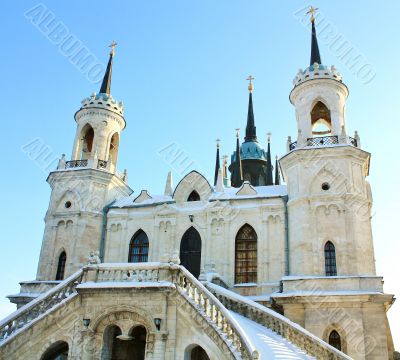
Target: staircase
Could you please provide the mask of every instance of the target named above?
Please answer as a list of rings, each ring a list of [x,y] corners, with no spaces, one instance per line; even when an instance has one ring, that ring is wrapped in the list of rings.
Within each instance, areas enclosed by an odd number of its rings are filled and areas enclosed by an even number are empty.
[[[139,288],[145,286],[151,286],[173,290],[179,299],[196,310],[197,314],[203,318],[213,329],[226,345],[234,359],[260,360],[260,354],[253,341],[236,319],[238,314],[243,316],[261,325],[287,340],[314,358],[336,360],[350,358],[277,313],[217,285],[205,281],[204,285],[182,266],[171,263],[128,263],[126,264],[98,264],[86,266],[58,285],[10,315],[0,322],[0,350],[20,334],[55,310],[64,305],[79,295],[79,289],[95,287],[99,289],[104,288],[122,287],[127,288]]]

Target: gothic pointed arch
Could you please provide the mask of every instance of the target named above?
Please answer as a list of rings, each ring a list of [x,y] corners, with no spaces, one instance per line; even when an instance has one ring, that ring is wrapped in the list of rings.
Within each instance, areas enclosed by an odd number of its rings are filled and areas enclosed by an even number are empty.
[[[315,136],[322,136],[331,134],[332,128],[331,112],[322,99],[317,99],[313,105],[310,114],[311,118],[312,134]]]
[[[325,244],[324,248],[325,266],[325,272],[326,276],[336,276],[337,274],[336,259],[336,250],[334,245],[331,241],[327,241]]]
[[[192,344],[186,348],[184,358],[186,360],[210,360],[210,358],[204,348],[199,345],[195,344]]]
[[[246,283],[257,283],[257,234],[253,227],[248,224],[246,224],[241,227],[237,233],[235,240],[235,284]]]
[[[81,153],[81,156],[80,156],[82,160],[86,160],[90,158],[92,154],[94,138],[95,133],[93,127],[88,123],[84,125],[81,131],[79,142],[80,140],[79,149]]]
[[[131,239],[130,243],[129,248],[128,262],[132,263],[147,262],[148,260],[149,246],[149,242],[147,234],[140,228],[134,235]]]
[[[183,234],[180,245],[180,257],[181,265],[183,266],[191,273],[197,278],[198,278],[200,274],[201,260],[201,252],[202,244],[201,237],[198,231],[192,226]]]
[[[40,358],[40,360],[67,360],[68,358],[69,350],[69,346],[67,342],[63,341],[58,341],[50,345],[50,346]]]
[[[182,203],[188,201],[190,194],[194,191],[196,191],[200,198],[200,200],[207,200],[211,196],[212,192],[212,187],[204,176],[197,171],[193,170],[182,178],[182,180],[178,184],[175,189],[173,196],[176,202]]]
[[[329,335],[328,340],[329,345],[330,345],[341,351],[342,349],[342,345],[341,338],[339,334],[336,330],[332,330]]]
[[[187,200],[188,202],[195,201],[201,201],[200,196],[196,190],[193,190],[189,195]]]
[[[64,249],[60,254],[58,258],[57,269],[55,280],[62,281],[60,280],[64,280],[66,263],[67,259],[67,255]]]
[[[114,132],[110,137],[109,142],[109,146],[108,159],[104,159],[107,160],[109,160],[115,165],[117,162],[119,147],[119,145],[120,137],[118,132]]]

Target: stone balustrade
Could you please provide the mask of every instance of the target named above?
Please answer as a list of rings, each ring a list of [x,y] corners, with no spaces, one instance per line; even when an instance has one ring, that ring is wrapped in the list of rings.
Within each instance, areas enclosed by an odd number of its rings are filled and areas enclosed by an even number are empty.
[[[332,360],[352,360],[347,355],[329,345],[291,321],[263,306],[243,298],[239,295],[228,292],[224,289],[214,284],[207,283],[206,286],[219,300],[226,308],[252,320],[268,328],[294,344],[298,347],[317,359]]]
[[[55,309],[62,301],[73,296],[77,295],[76,286],[81,282],[82,276],[82,270],[80,270],[50,290],[8,316],[0,322],[0,346],[10,337],[44,316],[51,310]]]

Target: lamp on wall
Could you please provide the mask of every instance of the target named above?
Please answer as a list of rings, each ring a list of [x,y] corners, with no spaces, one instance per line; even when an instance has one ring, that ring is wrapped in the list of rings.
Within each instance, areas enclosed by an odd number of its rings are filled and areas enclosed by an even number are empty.
[[[85,328],[89,328],[88,327],[90,323],[90,319],[84,318],[83,320],[83,324]]]
[[[154,318],[154,323],[158,331],[160,331],[161,325],[161,319],[159,318]]]
[[[190,214],[189,216],[190,222],[193,222],[194,216],[195,215]]]

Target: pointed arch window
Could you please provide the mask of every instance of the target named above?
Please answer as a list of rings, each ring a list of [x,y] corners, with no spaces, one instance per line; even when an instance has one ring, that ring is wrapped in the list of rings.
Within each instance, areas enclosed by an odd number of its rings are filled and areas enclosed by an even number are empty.
[[[330,333],[328,341],[330,345],[341,351],[342,349],[341,338],[339,334],[336,330],[334,330]]]
[[[143,230],[139,230],[133,237],[131,240],[129,250],[128,262],[134,263],[141,262],[147,262],[148,260],[149,243],[148,238],[146,234]]]
[[[328,241],[325,245],[324,251],[325,257],[325,268],[326,276],[336,276],[337,274],[336,259],[336,253],[334,244],[332,242]]]
[[[319,100],[314,106],[310,114],[311,116],[312,131],[313,135],[319,136],[328,135],[331,133],[332,126],[331,117],[330,111],[324,103]]]
[[[60,255],[58,261],[57,271],[55,280],[63,280],[64,278],[65,269],[66,261],[66,253],[64,250]]]
[[[235,284],[246,283],[257,283],[257,235],[254,229],[250,225],[246,224],[238,232],[235,241]]]
[[[200,201],[200,196],[196,190],[193,190],[190,194],[187,200],[188,202],[193,201]]]

